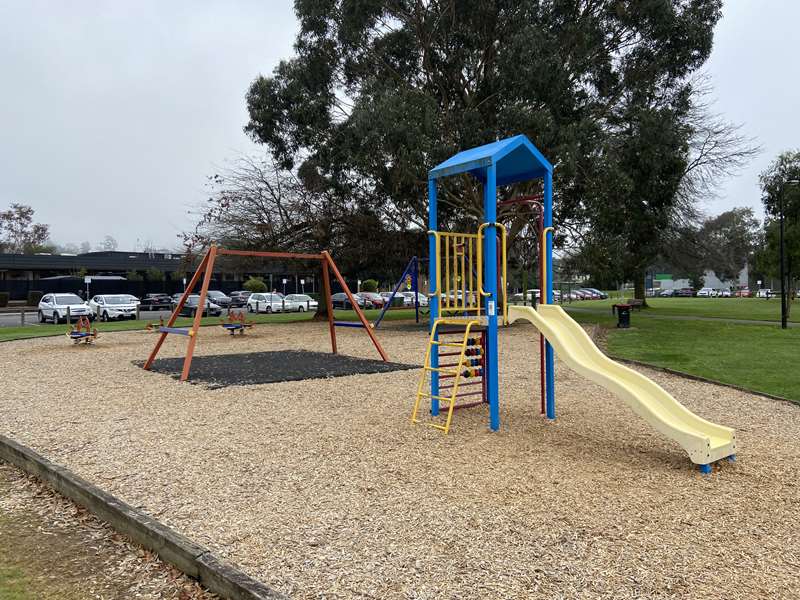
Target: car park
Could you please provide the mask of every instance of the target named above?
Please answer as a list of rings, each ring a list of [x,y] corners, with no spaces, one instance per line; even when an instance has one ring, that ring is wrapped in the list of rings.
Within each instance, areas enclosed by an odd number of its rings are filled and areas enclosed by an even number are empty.
[[[599,299],[607,299],[609,295],[602,291],[595,288],[581,288],[583,289],[591,292],[599,297]]]
[[[676,297],[691,297],[695,296],[693,288],[687,287],[685,288],[680,288],[675,294]]]
[[[374,308],[382,308],[385,303],[385,299],[379,294],[375,292],[359,292],[359,296],[363,297],[368,303],[371,303]]]
[[[665,289],[660,291],[659,296],[660,297],[671,297],[675,296],[675,290],[673,289]]]
[[[696,297],[716,297],[718,294],[716,290],[712,288],[708,287],[703,287],[697,292]]]
[[[724,297],[728,298],[733,296],[730,289],[724,288],[726,289],[719,290],[719,295],[720,297]]]
[[[316,311],[318,308],[318,301],[305,294],[289,294],[284,299],[286,310],[291,310],[299,312],[312,311]]]
[[[752,296],[752,293],[749,288],[745,287],[737,290],[733,293],[737,297],[741,297],[748,298]]]
[[[80,297],[75,294],[67,293],[48,293],[43,296],[40,301],[38,307],[38,319],[41,324],[51,319],[53,323],[66,322],[67,319],[74,320],[83,316],[87,317],[91,320],[95,319],[89,307]]]
[[[114,319],[137,319],[137,305],[129,299],[132,297],[125,295],[104,295],[93,296],[88,304],[91,311],[96,317],[103,321],[108,321]]]
[[[413,300],[409,300],[407,297],[403,295],[403,292],[398,291],[394,296],[393,302],[395,306],[399,306],[401,301],[403,306],[408,306],[413,305]],[[390,301],[392,297],[392,292],[380,292],[380,296],[383,298],[385,303]]]
[[[148,293],[140,300],[140,310],[166,310],[171,309],[173,302],[171,297],[164,293]]]
[[[586,295],[588,298],[594,300],[601,299],[601,295],[597,292],[591,289],[587,288],[581,288],[579,291]]]
[[[259,313],[268,313],[281,312],[285,309],[285,304],[282,297],[276,294],[270,293],[254,293],[249,295],[247,302],[247,308],[248,312]]]
[[[352,309],[351,303],[344,292],[332,294],[331,298],[332,304],[334,309],[338,308],[345,309]],[[365,299],[358,294],[353,294],[354,297],[357,303],[360,308],[371,308],[371,303],[368,305]]]
[[[405,298],[405,305],[414,307],[415,303],[415,295],[417,299],[417,304],[420,306],[428,306],[428,299],[426,295],[418,292],[417,293],[410,291],[406,291],[397,293],[401,295]]]
[[[193,294],[188,297],[183,307],[181,308],[180,315],[194,317],[199,309],[200,296]],[[205,306],[202,311],[202,316],[219,316],[223,313],[221,307],[215,304],[206,297]]]
[[[217,290],[209,290],[207,293],[207,297],[215,304],[223,308],[229,308],[231,305],[231,298],[222,292]]]
[[[240,291],[234,291],[229,294],[229,296],[231,299],[231,307],[244,307],[247,305],[247,301],[252,292],[245,290]]]

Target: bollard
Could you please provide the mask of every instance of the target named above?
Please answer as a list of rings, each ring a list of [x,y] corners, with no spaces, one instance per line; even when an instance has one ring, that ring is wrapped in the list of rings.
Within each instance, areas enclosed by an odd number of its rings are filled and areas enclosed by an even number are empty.
[[[256,300],[255,306],[255,310],[256,314],[259,314],[260,310],[259,309],[259,300]]]
[[[138,320],[140,319],[140,308],[139,304],[136,304],[135,307],[135,319]]]
[[[67,323],[71,323],[71,307],[69,306],[67,306],[66,317]]]
[[[281,312],[285,312],[285,298],[282,297],[282,307]]]
[[[20,322],[23,327],[25,324],[25,311],[23,308],[20,312]]]
[[[308,300],[306,301],[307,305],[307,312],[310,312],[310,300]]]

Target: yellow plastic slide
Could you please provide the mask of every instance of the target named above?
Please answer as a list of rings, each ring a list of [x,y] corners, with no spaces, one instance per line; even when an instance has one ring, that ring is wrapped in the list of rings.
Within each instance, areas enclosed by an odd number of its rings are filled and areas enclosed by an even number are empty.
[[[610,391],[623,400],[640,416],[662,434],[675,441],[685,449],[694,464],[707,465],[736,453],[735,430],[706,421],[687,409],[656,383],[643,375],[612,360],[599,350],[581,326],[571,318],[559,305],[540,305],[537,309],[524,306],[509,306],[509,322],[523,319],[531,322],[546,338],[554,348],[560,359],[576,372]]]

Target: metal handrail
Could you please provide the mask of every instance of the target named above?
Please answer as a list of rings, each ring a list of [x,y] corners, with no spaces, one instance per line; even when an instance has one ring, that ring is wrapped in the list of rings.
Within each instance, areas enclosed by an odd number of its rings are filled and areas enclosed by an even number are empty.
[[[478,263],[480,267],[478,270],[478,291],[479,295],[484,297],[491,295],[482,288],[482,275],[483,265],[481,237],[485,228],[491,226],[499,228],[501,233],[502,290],[503,306],[503,323],[508,325],[508,314],[507,309],[508,305],[507,298],[507,246],[506,242],[507,236],[507,232],[506,228],[503,224],[495,222],[487,222],[480,225],[478,232]]]
[[[542,279],[545,288],[548,285],[547,278],[547,262],[548,258],[547,256],[546,237],[548,232],[554,232],[554,227],[551,226],[543,228],[541,235],[541,253],[542,261],[541,259]],[[540,304],[548,304],[547,296],[548,298],[547,290],[543,289],[540,292]]]

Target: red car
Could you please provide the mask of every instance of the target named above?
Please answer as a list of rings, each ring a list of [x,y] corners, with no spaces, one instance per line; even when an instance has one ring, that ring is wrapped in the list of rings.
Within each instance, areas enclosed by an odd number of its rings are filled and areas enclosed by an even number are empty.
[[[382,308],[384,304],[386,299],[379,294],[374,292],[359,292],[357,295],[363,298],[368,304],[372,304],[373,308]]]
[[[737,290],[734,295],[737,297],[752,297],[752,294],[749,288],[744,288]]]

